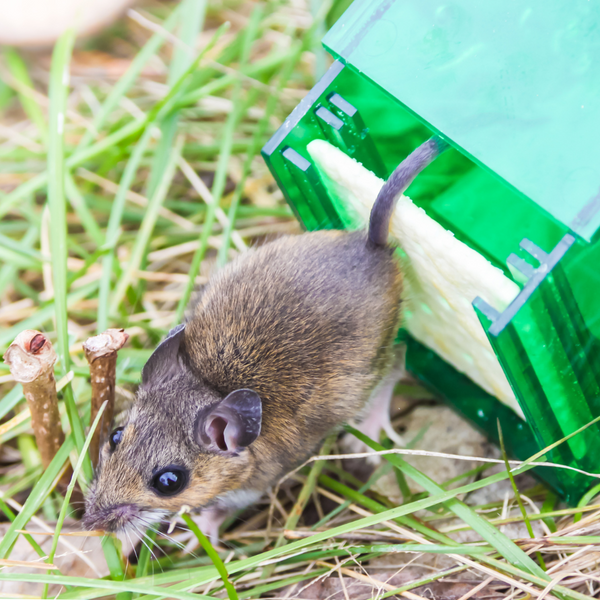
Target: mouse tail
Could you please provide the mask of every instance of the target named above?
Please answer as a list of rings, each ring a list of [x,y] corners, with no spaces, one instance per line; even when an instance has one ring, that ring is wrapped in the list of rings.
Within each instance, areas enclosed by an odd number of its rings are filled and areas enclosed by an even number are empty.
[[[412,152],[392,173],[381,189],[376,199],[370,214],[368,234],[368,239],[371,244],[378,246],[386,245],[387,243],[391,218],[397,202],[400,197],[419,173],[447,148],[448,144],[438,136],[433,136]]]

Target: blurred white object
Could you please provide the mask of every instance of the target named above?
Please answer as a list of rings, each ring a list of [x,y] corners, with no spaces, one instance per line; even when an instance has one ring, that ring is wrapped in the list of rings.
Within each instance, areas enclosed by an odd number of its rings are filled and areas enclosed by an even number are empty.
[[[20,46],[44,46],[53,44],[67,28],[74,27],[79,35],[86,35],[96,32],[119,17],[134,0],[0,0],[0,44]]]

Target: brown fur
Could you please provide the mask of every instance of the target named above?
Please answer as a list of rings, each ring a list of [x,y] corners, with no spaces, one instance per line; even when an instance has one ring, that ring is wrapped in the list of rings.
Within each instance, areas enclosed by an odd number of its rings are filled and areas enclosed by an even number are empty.
[[[141,525],[156,511],[175,512],[185,505],[199,509],[216,505],[228,491],[266,489],[313,452],[328,432],[360,413],[374,387],[391,366],[393,340],[399,325],[402,279],[392,248],[368,244],[365,232],[322,231],[279,240],[249,251],[218,273],[203,292],[187,324],[179,357],[185,367],[173,381],[146,389],[142,388],[127,421],[122,441],[112,453],[107,444],[103,449],[99,471],[87,497],[87,527],[117,530],[138,519]],[[261,435],[252,444],[234,456],[206,451],[194,441],[194,424],[199,411],[216,404],[230,392],[240,388],[250,388],[261,396],[263,410]],[[192,473],[186,490],[170,498],[161,498],[148,486],[155,470],[173,464],[186,466]]]

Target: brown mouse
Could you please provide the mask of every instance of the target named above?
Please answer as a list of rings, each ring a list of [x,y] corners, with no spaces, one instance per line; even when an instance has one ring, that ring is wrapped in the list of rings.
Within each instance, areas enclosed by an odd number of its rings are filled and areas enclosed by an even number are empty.
[[[284,474],[308,458],[332,429],[361,414],[371,397],[374,418],[367,419],[367,432],[374,437],[389,419],[389,400],[398,375],[393,369],[393,344],[400,322],[402,275],[387,234],[395,203],[417,174],[447,146],[436,136],[423,144],[401,163],[382,188],[372,209],[368,231],[321,231],[281,238],[244,254],[218,272],[203,291],[186,323],[174,328],[145,364],[137,397],[124,426],[113,431],[101,451],[99,467],[86,497],[85,527],[110,531],[142,530],[187,506],[201,511],[199,526],[216,541],[219,526],[230,511],[253,503]]]

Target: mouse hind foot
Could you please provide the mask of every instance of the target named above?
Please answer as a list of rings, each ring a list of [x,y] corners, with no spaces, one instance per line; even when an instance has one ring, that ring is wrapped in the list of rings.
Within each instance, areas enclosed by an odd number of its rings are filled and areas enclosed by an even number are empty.
[[[356,425],[357,429],[378,443],[382,430],[395,445],[402,446],[406,445],[403,439],[393,428],[390,418],[390,408],[395,386],[405,373],[405,345],[395,348],[395,359],[391,369],[373,391],[364,411],[365,417]],[[347,434],[342,441],[343,448],[352,453],[372,452],[371,448],[353,436]],[[382,461],[379,456],[370,456],[366,460],[373,464],[378,464]]]

